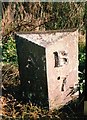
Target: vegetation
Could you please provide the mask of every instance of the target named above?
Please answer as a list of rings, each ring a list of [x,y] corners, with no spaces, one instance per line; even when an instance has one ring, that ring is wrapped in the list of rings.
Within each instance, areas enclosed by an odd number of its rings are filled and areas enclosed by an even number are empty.
[[[38,119],[45,120],[51,120],[49,119],[58,120],[71,120],[78,119],[79,115],[79,112],[78,115],[76,109],[82,109],[82,103],[84,98],[83,93],[84,88],[85,72],[86,49],[86,46],[83,37],[80,37],[79,42],[79,77],[81,96],[82,94],[81,100],[73,100],[71,104],[66,105],[62,108],[57,110],[49,111],[43,109],[36,106],[33,106],[31,102],[27,103],[22,99],[22,100],[19,99],[20,87],[20,79],[18,69],[17,57],[15,40],[14,39],[14,32],[21,31],[27,31],[52,30],[70,28],[77,28],[82,32],[81,36],[85,36],[84,21],[83,22],[84,10],[85,6],[84,8],[85,3],[54,3],[50,2],[46,3],[39,2],[33,3],[34,2],[26,3],[18,3],[14,2],[12,3],[4,2],[6,3],[2,3],[2,59],[3,63],[2,72],[2,97],[1,97],[3,116],[3,120],[9,120],[7,119],[16,120],[21,120],[19,119],[26,120],[30,119],[33,120],[40,120]],[[82,115],[81,112],[80,115]]]
[[[81,94],[84,90],[85,88],[85,72],[86,58],[86,47],[85,43],[80,43],[79,46],[79,72],[80,70],[79,76],[80,90]]]
[[[84,25],[83,18],[85,9],[84,4],[85,6],[85,2],[81,3],[77,2],[79,3],[71,2],[73,3],[66,2],[68,3],[56,2],[38,2],[32,3],[34,2],[25,3],[27,2],[21,3],[22,2],[15,3],[17,2],[8,3],[4,2],[6,3],[2,3],[2,33],[3,37],[6,37],[15,32],[20,31],[30,31],[47,30],[63,29],[68,28],[77,28],[81,30],[84,30],[83,23]]]
[[[17,59],[16,46],[15,41],[12,37],[8,37],[7,41],[6,43],[3,39],[2,42],[2,57],[3,55],[2,61],[5,63],[12,63],[17,65]]]

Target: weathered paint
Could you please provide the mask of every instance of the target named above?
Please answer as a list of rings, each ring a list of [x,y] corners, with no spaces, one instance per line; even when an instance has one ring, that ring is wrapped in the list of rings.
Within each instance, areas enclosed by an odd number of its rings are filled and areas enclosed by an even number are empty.
[[[64,37],[56,42],[55,43],[55,44],[50,45],[46,48],[46,52],[47,72],[48,88],[49,104],[50,109],[52,109],[56,107],[60,107],[58,106],[63,105],[70,101],[73,98],[69,95],[70,96],[66,96],[69,94],[70,90],[69,86],[70,87],[74,87],[75,84],[78,83],[78,31],[77,31],[69,33],[69,35]],[[58,67],[54,67],[55,65],[54,54],[52,53],[56,51],[58,52],[61,51],[65,51],[67,53],[67,57],[68,61],[67,64],[63,64],[62,66]],[[64,91],[61,91],[61,87],[62,87],[63,80],[66,76],[66,82],[64,86]],[[56,78],[60,77],[60,79],[59,80]],[[55,35],[56,37],[56,34]]]

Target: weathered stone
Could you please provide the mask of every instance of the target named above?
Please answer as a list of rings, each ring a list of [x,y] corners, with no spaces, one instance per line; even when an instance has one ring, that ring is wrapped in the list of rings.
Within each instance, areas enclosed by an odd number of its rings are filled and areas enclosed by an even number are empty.
[[[57,108],[61,105],[63,105],[72,100],[72,97],[79,95],[75,93],[75,95],[70,93],[71,91],[75,86],[78,82],[78,31],[76,30],[72,31],[60,31],[40,32],[21,33],[17,33],[15,37],[16,39],[17,49],[19,66],[19,70],[21,79],[21,83],[24,93],[24,95],[34,103],[45,107],[49,107],[49,109],[52,109]]]

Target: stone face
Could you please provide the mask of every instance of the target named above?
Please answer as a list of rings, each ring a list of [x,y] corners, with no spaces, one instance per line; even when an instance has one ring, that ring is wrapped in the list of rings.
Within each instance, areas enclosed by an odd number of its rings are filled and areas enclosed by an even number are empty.
[[[42,106],[47,107],[50,109],[58,108],[60,105],[64,105],[71,100],[72,100],[72,97],[74,97],[78,96],[78,93],[74,95],[75,94],[70,93],[73,88],[75,88],[78,82],[78,31],[72,31],[68,32],[64,31],[60,32],[58,31],[52,32],[38,33],[20,34],[21,33],[16,34],[16,40],[18,57],[19,65],[19,69],[21,80],[21,84],[23,88],[24,93],[26,97],[35,103]]]
[[[24,97],[28,99],[34,103],[45,106],[47,106],[47,102],[44,102],[45,100],[47,101],[48,97],[47,84],[46,69],[46,65],[45,61],[46,63],[45,52],[45,48],[44,48],[33,43],[28,41],[27,39],[23,39],[23,38],[16,35],[16,41],[18,57],[19,69],[20,76],[21,80],[21,84],[22,92],[24,95]]]

